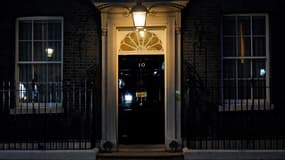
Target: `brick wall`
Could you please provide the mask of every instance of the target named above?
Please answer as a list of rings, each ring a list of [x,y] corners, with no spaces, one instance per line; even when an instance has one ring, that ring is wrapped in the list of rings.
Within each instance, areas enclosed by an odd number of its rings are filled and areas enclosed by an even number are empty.
[[[193,0],[188,3],[187,7],[183,10],[182,29],[182,48],[184,68],[187,63],[190,63],[192,67],[191,69],[196,73],[190,80],[191,83],[197,83],[198,79],[201,80],[203,87],[211,87],[219,85],[220,73],[220,10],[219,4],[217,0],[211,0],[211,4],[206,0]],[[214,89],[210,91],[214,92],[211,94],[216,94]],[[193,73],[193,71],[190,72]]]
[[[1,76],[0,80],[14,80],[15,68],[14,69],[15,61],[15,32],[16,28],[15,26],[16,18],[20,17],[37,16],[60,16],[64,17],[64,75],[64,80],[71,80],[94,79],[99,73],[95,74],[94,70],[100,71],[100,29],[100,14],[89,0],[51,0],[45,1],[28,0],[24,1],[12,1],[1,5],[0,10],[1,19],[0,32],[1,35],[0,40],[1,43],[0,48],[0,70]]]
[[[100,33],[100,14],[91,3],[87,2],[83,3],[74,2],[69,4],[73,9],[69,11],[67,18],[65,20],[65,29],[64,62],[64,80],[70,80],[74,79],[79,80],[86,79],[95,79],[95,69],[98,76],[100,73],[100,67],[99,63],[100,57]]]

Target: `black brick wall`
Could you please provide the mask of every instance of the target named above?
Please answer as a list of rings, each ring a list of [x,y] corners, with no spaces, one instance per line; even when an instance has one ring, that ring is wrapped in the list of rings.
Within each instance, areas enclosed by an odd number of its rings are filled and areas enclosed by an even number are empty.
[[[46,1],[28,0],[22,1],[11,1],[1,4],[0,11],[1,18],[0,33],[0,72],[1,76],[0,81],[7,80],[13,81],[15,72],[15,34],[16,28],[15,26],[16,18],[20,17],[41,16],[59,16],[64,17],[64,69],[63,74],[64,80],[70,80],[95,79],[100,73],[100,38],[101,38],[100,31],[100,13],[89,0],[53,0]],[[95,70],[97,71],[95,75]]]
[[[202,87],[215,87],[219,84],[220,74],[220,24],[221,18],[220,14],[221,10],[219,5],[218,0],[211,0],[211,4],[209,0],[193,0],[188,3],[187,7],[183,10],[182,17],[182,46],[183,68],[188,63],[190,63],[197,74],[196,76],[202,81]],[[212,94],[216,94],[217,90],[211,90]],[[192,83],[196,83],[195,80],[191,79]],[[183,74],[189,74],[188,72]]]

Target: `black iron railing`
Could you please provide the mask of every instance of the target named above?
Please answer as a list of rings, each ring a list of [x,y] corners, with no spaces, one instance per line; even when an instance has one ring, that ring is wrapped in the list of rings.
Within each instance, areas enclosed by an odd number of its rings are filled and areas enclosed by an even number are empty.
[[[0,149],[86,149],[94,147],[99,132],[97,129],[96,125],[100,123],[99,111],[98,98],[95,85],[93,81],[74,81],[54,83],[27,83],[3,82],[0,91]],[[32,87],[28,87],[28,85],[33,85]]]
[[[284,126],[285,116],[284,101],[278,92],[278,88],[274,88],[260,83],[262,85],[254,85],[248,82],[249,86],[223,86],[221,80],[212,80],[205,83],[205,78],[199,76],[198,72],[195,72],[195,67],[188,64],[187,65],[184,72],[183,103],[182,111],[183,131],[182,131],[186,146],[193,149],[285,149],[285,124]],[[244,93],[239,93],[238,90],[244,90]],[[245,92],[245,88],[250,91]],[[257,91],[255,95],[254,91]],[[253,94],[247,94],[251,92]]]
[[[96,91],[96,86],[93,81],[83,81],[77,82],[61,82],[43,92],[38,83],[37,91],[24,88],[19,89],[19,83],[9,82],[3,82],[0,91],[0,149],[84,149],[93,148],[100,134],[100,108],[98,104],[98,98],[100,97]],[[276,88],[271,87],[265,88],[270,94],[270,96],[261,96],[250,99],[230,99],[222,94],[228,90],[234,87],[214,85],[210,83],[207,85],[203,85],[203,80],[190,71],[186,71],[192,74],[184,79],[183,106],[182,116],[183,128],[182,133],[187,147],[194,149],[285,149],[285,117],[284,100],[273,97]],[[263,86],[254,86],[257,87],[265,87]],[[52,84],[44,84],[47,86]]]

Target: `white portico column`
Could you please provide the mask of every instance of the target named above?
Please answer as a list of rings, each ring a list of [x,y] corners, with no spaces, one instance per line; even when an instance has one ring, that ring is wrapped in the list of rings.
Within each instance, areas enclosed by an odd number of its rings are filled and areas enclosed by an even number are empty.
[[[166,60],[165,58],[166,64],[166,74],[165,72],[166,78],[166,94],[165,115],[165,128],[166,126],[165,135],[165,146],[169,151],[170,147],[169,145],[172,141],[176,141],[175,136],[176,138],[176,123],[177,125],[176,118],[176,113],[175,92],[175,62],[175,14],[170,14],[168,15],[167,16],[167,45],[168,43],[167,48],[168,52],[166,55]]]
[[[176,13],[176,17],[175,32],[175,41],[176,65],[175,64],[176,71],[176,85],[176,123],[176,138],[179,144],[182,144],[181,133],[181,93],[181,71],[182,73],[181,66],[181,59],[182,61],[181,54],[182,56],[181,49],[181,12],[177,12],[179,13]]]
[[[167,42],[168,46],[168,53],[166,56],[166,61],[168,61],[168,67],[166,75],[166,81],[167,85],[166,92],[167,92],[166,97],[167,97],[166,104],[166,120],[165,118],[166,131],[165,144],[167,149],[171,149],[169,144],[173,142],[178,142],[178,149],[180,149],[182,145],[181,132],[181,12],[177,12],[168,15],[167,26],[168,34],[167,32],[168,40]]]
[[[101,36],[102,44],[102,65],[102,71],[105,71],[107,68],[107,45],[106,45],[108,40],[107,35],[108,34],[107,29],[107,20],[106,22],[107,14],[102,13],[101,16],[101,22],[102,38]],[[104,126],[106,125],[106,121],[107,115],[105,115],[106,111],[106,102],[107,100],[105,94],[106,96],[107,89],[106,91],[107,85],[107,74],[106,72],[102,72],[102,76],[101,86],[102,88],[101,93],[102,97],[101,102],[101,108],[102,108],[101,112],[102,120],[102,124],[100,125]],[[102,145],[107,139],[107,128],[103,127],[105,128],[102,127]]]
[[[116,94],[114,91],[116,86],[114,86],[114,77],[113,77],[109,75],[114,75],[113,72],[114,72],[113,67],[111,62],[113,61],[113,56],[109,54],[109,46],[111,43],[112,39],[108,38],[110,34],[111,29],[110,28],[110,23],[108,23],[109,15],[110,14],[105,13],[101,13],[101,18],[102,40],[102,83],[101,81],[102,87],[102,103],[101,108],[102,108],[101,112],[102,120],[102,128],[101,147],[105,148],[104,147],[103,145],[107,142],[111,142],[113,148],[117,141],[116,132],[116,109],[115,100],[109,100],[111,99],[115,99]]]
[[[181,35],[180,31],[181,25],[181,9],[187,4],[188,0],[182,0],[178,1],[164,1],[164,3],[152,2],[142,2],[149,10],[149,14],[147,18],[146,27],[154,32],[160,33],[162,44],[165,44],[163,53],[159,53],[165,57],[165,103],[164,110],[165,124],[164,135],[165,139],[164,144],[166,150],[170,150],[171,148],[169,144],[173,142],[177,143],[180,148],[182,144],[181,135],[181,101],[180,97],[181,89]],[[119,34],[133,31],[133,27],[132,18],[129,13],[131,7],[136,4],[133,2],[126,3],[120,2],[98,2],[94,1],[95,6],[101,11],[102,45],[102,102],[101,106],[102,110],[102,129],[101,146],[104,150],[104,145],[107,141],[111,146],[113,151],[118,149],[118,125],[119,121],[118,114],[118,90],[117,86],[118,76],[118,57],[119,53],[118,49],[123,36]],[[143,54],[138,52],[133,54]]]

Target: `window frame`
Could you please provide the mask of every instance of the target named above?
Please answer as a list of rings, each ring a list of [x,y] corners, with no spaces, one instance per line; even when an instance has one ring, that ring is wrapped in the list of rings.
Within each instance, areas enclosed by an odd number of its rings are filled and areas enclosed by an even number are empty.
[[[63,100],[63,93],[62,89],[63,81],[63,58],[64,54],[63,50],[64,44],[64,18],[62,17],[48,17],[37,16],[35,17],[20,17],[16,19],[16,45],[15,66],[15,81],[16,79],[15,85],[16,91],[15,89],[16,104],[15,108],[10,108],[10,113],[13,114],[19,114],[50,113],[62,113],[63,111],[63,106],[62,108]],[[34,25],[34,21],[44,21],[55,20],[59,20],[61,25],[61,39],[55,41],[61,42],[60,49],[61,55],[61,59],[58,61],[53,60],[53,61],[40,60],[38,61],[30,60],[32,61],[20,61],[19,58],[19,42],[21,41],[19,38],[20,31],[19,29],[19,25],[20,21],[27,21],[25,20],[30,20]],[[60,80],[58,84],[60,85],[60,96],[60,102],[23,102],[25,103],[20,102],[19,97],[19,91],[20,91],[19,87],[20,83],[19,76],[20,72],[19,65],[21,65],[22,64],[59,64],[60,66]],[[31,48],[32,56],[34,53],[34,42],[36,41],[34,38],[34,26],[33,24],[32,26],[32,38],[31,40],[32,44]]]
[[[233,14],[226,14],[222,15],[221,32],[221,89],[221,104],[219,107],[219,111],[235,111],[258,110],[270,110],[274,109],[273,103],[271,105],[270,98],[270,53],[269,49],[270,45],[269,38],[269,15],[266,13],[235,13]],[[265,60],[266,73],[265,76],[265,83],[266,87],[265,92],[265,98],[254,99],[252,92],[253,87],[251,87],[250,95],[251,94],[250,99],[225,99],[224,86],[224,60],[237,60],[241,59],[241,56],[224,56],[224,38],[229,36],[224,34],[224,20],[223,22],[224,17],[235,17],[235,21],[236,29],[235,33],[232,37],[236,39],[240,37],[237,33],[237,18],[244,16],[250,18],[250,51],[251,55],[243,57],[244,60],[255,60],[259,59],[261,60]],[[265,19],[265,32],[264,36],[265,40],[265,56],[252,56],[253,48],[253,38],[257,35],[253,35],[253,22],[251,18],[255,16],[263,16]],[[238,80],[238,77],[234,76],[233,80]],[[252,66],[250,72],[251,76],[253,73]],[[250,61],[251,67],[253,62]],[[236,74],[240,73],[237,70]],[[238,42],[235,42],[237,46]],[[237,52],[237,48],[234,50]],[[236,90],[236,94],[238,94],[237,92]],[[236,88],[239,86],[235,87]]]

